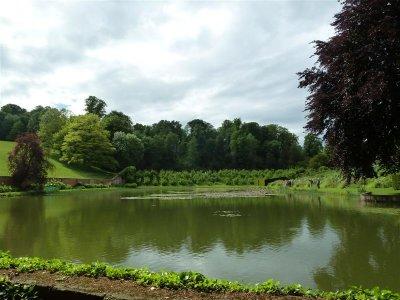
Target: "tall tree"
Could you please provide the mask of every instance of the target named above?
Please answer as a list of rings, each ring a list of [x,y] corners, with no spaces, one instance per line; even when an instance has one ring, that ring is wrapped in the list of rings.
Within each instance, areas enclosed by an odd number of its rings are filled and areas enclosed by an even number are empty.
[[[103,117],[102,122],[106,130],[110,131],[110,139],[113,139],[115,133],[117,132],[132,133],[133,129],[133,125],[130,117],[121,112],[115,111],[111,111],[111,112]]]
[[[54,135],[58,132],[63,128],[67,121],[67,117],[65,111],[54,108],[48,108],[45,113],[41,116],[39,126],[39,130],[38,134],[42,142],[44,148],[48,151],[52,149],[54,142]]]
[[[93,114],[84,115],[71,117],[63,129],[56,134],[54,138],[55,140],[54,147],[61,161],[72,164],[89,167],[98,167],[112,170],[115,169],[117,163],[113,157],[114,149],[108,138],[109,133],[103,127],[98,116]]]
[[[323,145],[321,139],[316,135],[312,133],[308,133],[305,137],[303,147],[305,155],[309,158],[310,158],[316,155],[322,151],[323,149]]]
[[[38,136],[34,133],[26,133],[17,138],[15,147],[11,152],[8,158],[10,171],[12,179],[14,185],[24,190],[34,187],[42,190],[47,177],[47,170],[50,165],[45,156],[43,148],[41,146]]]
[[[27,132],[38,132],[39,128],[40,120],[42,116],[47,110],[52,109],[49,107],[45,107],[38,105],[40,106],[37,106],[32,110],[28,113],[28,117],[29,117],[27,125]]]
[[[258,142],[254,136],[250,133],[246,133],[243,129],[239,131],[235,131],[232,135],[231,139],[230,148],[233,160],[234,168],[243,168],[247,169],[256,167],[258,162],[257,159],[257,154]]]
[[[337,33],[326,42],[320,41],[315,42],[317,65],[299,73],[300,87],[309,89],[310,94],[307,99],[308,122],[306,128],[315,134],[324,134],[324,138],[332,151],[333,161],[346,174],[348,181],[353,177],[374,175],[373,163],[378,162],[388,169],[400,170],[400,100],[400,2],[396,0],[344,0],[341,12],[336,15],[333,24]]]
[[[115,156],[119,164],[120,169],[130,166],[137,166],[141,161],[143,157],[144,151],[144,147],[141,141],[136,135],[132,133],[116,132],[114,135],[112,143],[116,150]]]
[[[13,104],[6,104],[1,108],[0,113],[0,139],[4,139],[13,141],[21,134],[27,131],[27,126],[29,118],[27,111],[17,105]]]
[[[215,143],[216,131],[211,124],[199,119],[195,119],[187,123],[186,127],[187,137],[187,166],[191,168],[195,168],[208,169],[213,168],[215,163],[213,150],[215,149]]]
[[[105,109],[107,105],[105,101],[94,96],[89,96],[85,101],[85,111],[90,114],[94,114],[99,116],[100,118],[104,116],[106,111]]]
[[[8,114],[17,115],[25,114],[27,111],[19,106],[15,104],[7,104],[1,107],[1,111]]]

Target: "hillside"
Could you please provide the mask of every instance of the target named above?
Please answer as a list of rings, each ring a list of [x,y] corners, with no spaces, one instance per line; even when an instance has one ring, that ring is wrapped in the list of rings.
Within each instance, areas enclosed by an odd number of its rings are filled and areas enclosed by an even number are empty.
[[[55,167],[49,173],[49,177],[64,178],[108,178],[112,176],[110,173],[94,170],[85,170],[78,168],[69,166],[61,163],[53,159],[50,159],[51,164]],[[4,141],[0,141],[0,176],[5,176],[9,175],[7,164],[7,160],[8,154],[11,150],[15,142]]]

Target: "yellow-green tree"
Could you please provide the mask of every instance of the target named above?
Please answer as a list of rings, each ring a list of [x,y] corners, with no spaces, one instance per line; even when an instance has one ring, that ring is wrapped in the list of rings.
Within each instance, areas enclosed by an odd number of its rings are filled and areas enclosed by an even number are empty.
[[[109,133],[102,125],[98,116],[93,114],[87,114],[85,115],[75,116],[70,118],[64,128],[55,135],[55,151],[58,155],[60,160],[69,164],[91,167],[97,167],[109,169],[114,169],[117,163],[113,157],[115,150],[109,140]]]

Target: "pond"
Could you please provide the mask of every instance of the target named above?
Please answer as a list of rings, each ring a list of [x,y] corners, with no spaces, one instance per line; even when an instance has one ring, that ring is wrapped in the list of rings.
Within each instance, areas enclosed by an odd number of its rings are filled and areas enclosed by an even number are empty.
[[[145,267],[153,271],[166,270],[180,271],[187,270],[197,271],[214,278],[223,278],[248,283],[262,282],[272,277],[284,284],[299,283],[307,287],[331,290],[357,285],[368,287],[378,286],[400,291],[400,208],[365,206],[357,198],[309,194],[305,193],[257,197],[203,197],[191,194],[194,189],[165,190],[147,189],[89,190],[74,192],[61,192],[51,195],[0,199],[0,248],[7,250],[14,256],[38,256],[48,258],[61,258],[78,262],[104,261],[114,265]],[[164,192],[168,197],[159,196]]]

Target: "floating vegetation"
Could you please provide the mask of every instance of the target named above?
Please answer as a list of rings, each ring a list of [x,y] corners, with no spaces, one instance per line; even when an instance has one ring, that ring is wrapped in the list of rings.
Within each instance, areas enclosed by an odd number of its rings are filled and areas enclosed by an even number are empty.
[[[227,210],[223,210],[221,211],[217,211],[213,213],[214,215],[222,217],[227,217],[231,218],[236,217],[240,217],[242,216],[239,211],[231,211]]]
[[[265,189],[256,188],[258,189],[238,190],[234,191],[212,192],[178,192],[170,193],[154,194],[142,196],[123,197],[120,199],[127,199],[131,200],[138,199],[149,199],[172,200],[184,200],[188,199],[211,198],[248,198],[261,197],[272,196],[276,195],[274,194],[267,193]]]

